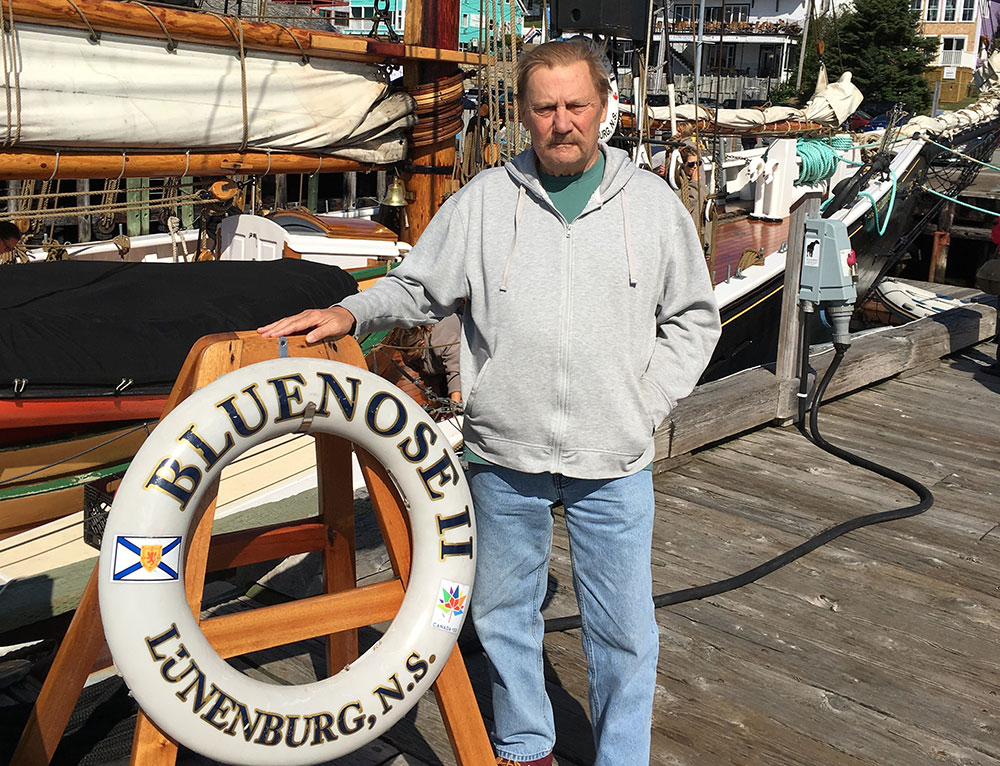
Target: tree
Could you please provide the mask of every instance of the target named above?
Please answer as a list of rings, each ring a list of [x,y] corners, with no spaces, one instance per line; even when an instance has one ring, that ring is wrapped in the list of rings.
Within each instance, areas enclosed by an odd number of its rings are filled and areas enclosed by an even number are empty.
[[[839,12],[835,19],[831,14],[813,17],[809,24],[806,54],[804,61],[801,91],[796,97],[795,84],[797,78],[801,39],[790,49],[789,55],[794,67],[788,79],[772,90],[771,97],[774,102],[794,101],[802,106],[813,94],[817,80],[821,58],[827,67],[830,81],[836,80],[844,69],[842,48],[840,42],[839,30],[850,16],[850,12]],[[823,42],[824,52],[822,58],[817,51],[817,42]]]
[[[922,76],[936,55],[938,44],[937,37],[925,38],[919,32],[919,14],[911,10],[910,0],[855,0],[853,13],[846,18],[840,28],[839,35],[845,68],[852,72],[854,82],[868,101],[900,102],[915,113],[925,111],[931,104],[931,91]]]

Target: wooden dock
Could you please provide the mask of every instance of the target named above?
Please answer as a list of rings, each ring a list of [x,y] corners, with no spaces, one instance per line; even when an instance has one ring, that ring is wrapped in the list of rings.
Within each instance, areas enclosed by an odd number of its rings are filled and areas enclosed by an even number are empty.
[[[912,476],[932,489],[936,504],[922,516],[857,530],[756,583],[724,595],[660,610],[661,649],[653,731],[653,765],[682,766],[821,764],[825,766],[937,765],[992,766],[1000,763],[1000,378],[982,372],[996,357],[992,341],[945,359],[932,369],[880,384],[823,406],[819,426],[829,440]],[[654,592],[664,592],[725,578],[757,565],[830,526],[856,516],[915,503],[911,492],[821,452],[793,428],[771,427],[710,448],[656,477],[658,515],[654,535]],[[557,763],[566,766],[591,764],[594,756],[586,710],[586,681],[578,630],[545,637],[546,670],[558,729]],[[339,763],[351,765],[454,764],[433,698],[428,696],[384,738]],[[312,679],[322,663],[322,645],[317,641],[247,659],[245,669],[260,677],[297,683]],[[558,518],[546,617],[574,614],[566,530]],[[474,653],[467,659],[485,717],[490,715],[484,658]],[[368,566],[379,567],[374,551]]]
[[[660,661],[653,725],[653,764],[660,766],[790,765],[831,766],[1000,766],[1000,378],[984,371],[996,358],[996,343],[977,341],[995,332],[995,310],[978,302],[956,313],[957,319],[925,321],[927,336],[917,344],[918,322],[884,333],[881,353],[862,337],[848,353],[845,378],[890,379],[845,395],[848,388],[830,387],[839,396],[821,408],[820,429],[828,440],[914,477],[932,489],[936,504],[924,515],[854,531],[755,583],[719,596],[659,610]],[[654,594],[690,587],[736,575],[849,518],[916,502],[910,491],[832,457],[811,444],[793,427],[756,427],[774,417],[776,383],[754,384],[767,371],[754,371],[718,385],[770,392],[756,408],[729,408],[738,423],[723,435],[694,444],[689,431],[721,394],[716,383],[678,408],[666,455],[655,478],[658,510],[653,553]],[[595,758],[586,709],[586,678],[578,630],[547,635],[544,656],[558,734],[556,764],[586,766]],[[130,700],[117,677],[91,688],[89,723],[82,709],[56,756],[57,763],[127,763]],[[387,735],[337,763],[349,766],[455,764],[433,696],[428,695]],[[268,572],[269,564],[208,583],[209,612],[233,611],[309,594],[318,584],[317,562],[306,555]],[[315,639],[233,660],[245,673],[277,683],[304,683],[324,674],[324,644]],[[545,617],[575,614],[565,527],[558,515]],[[376,529],[360,503],[358,519],[359,574],[367,584],[391,575]],[[255,514],[257,523],[310,515],[316,505],[314,491]],[[487,725],[491,714],[485,658],[474,651],[466,659]],[[21,725],[5,715],[0,740],[17,737]],[[179,764],[206,766],[213,762],[184,751]],[[4,690],[16,702],[31,692],[22,684]],[[377,630],[361,631],[366,646],[377,640]],[[886,367],[888,359],[906,359],[903,370]]]

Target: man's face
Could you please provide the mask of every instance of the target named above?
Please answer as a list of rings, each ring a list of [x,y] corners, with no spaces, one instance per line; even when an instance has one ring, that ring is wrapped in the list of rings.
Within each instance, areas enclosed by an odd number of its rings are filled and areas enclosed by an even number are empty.
[[[14,250],[18,243],[19,239],[14,237],[8,237],[4,238],[0,238],[0,253],[5,253]]]
[[[579,61],[568,66],[538,67],[531,74],[524,100],[526,108],[521,112],[521,122],[531,135],[532,143],[542,172],[551,175],[576,175],[589,168],[597,159],[599,130],[606,106],[606,95],[603,100],[594,85],[587,62]]]

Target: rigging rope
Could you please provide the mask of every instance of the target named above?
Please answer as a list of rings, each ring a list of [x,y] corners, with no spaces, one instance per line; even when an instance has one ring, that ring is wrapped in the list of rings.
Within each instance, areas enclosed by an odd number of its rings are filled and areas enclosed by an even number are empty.
[[[15,30],[13,6],[13,0],[8,0],[6,14],[0,2],[0,22],[4,28],[0,32],[0,47],[2,47],[2,58],[4,70],[5,94],[7,117],[6,133],[3,145],[9,146],[19,142],[22,124],[21,115],[21,98],[18,63],[19,59],[17,38]],[[12,106],[12,97],[16,106]]]
[[[985,214],[993,218],[997,218],[997,211],[993,210],[989,210],[964,202],[957,198],[942,193],[929,188],[921,184],[920,188],[924,191],[948,201],[958,204],[962,206]]]
[[[207,10],[206,13],[218,19],[226,28],[237,44],[240,65],[242,100],[243,132],[243,138],[238,152],[245,152],[248,144],[249,131],[247,86],[246,75],[246,48],[244,42],[244,33],[243,20],[237,16],[230,17],[236,22],[237,29],[232,28],[224,16]]]
[[[91,213],[126,212],[147,209],[151,210],[169,208],[182,204],[187,205],[200,205],[211,204],[217,201],[202,190],[188,194],[180,195],[174,198],[155,201],[127,201],[123,203],[88,205],[40,210],[26,214],[18,211],[11,211],[0,213],[0,220],[13,220],[30,216],[33,222],[48,219],[66,216],[73,216]]]
[[[1000,167],[978,159],[953,148],[935,141],[927,136],[921,136],[921,140],[928,143],[950,152],[958,156],[976,163],[984,167],[996,170],[1000,170]]]

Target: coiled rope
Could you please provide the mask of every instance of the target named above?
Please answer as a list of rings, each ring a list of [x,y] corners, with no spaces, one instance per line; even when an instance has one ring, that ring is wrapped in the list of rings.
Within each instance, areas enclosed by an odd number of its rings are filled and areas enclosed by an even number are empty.
[[[840,161],[846,161],[837,151],[850,151],[852,147],[850,138],[844,137],[835,137],[831,139],[799,138],[796,143],[796,152],[801,161],[798,177],[794,183],[795,186],[813,185],[832,176]]]

